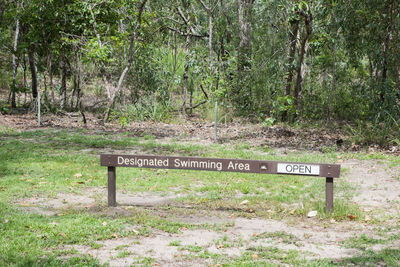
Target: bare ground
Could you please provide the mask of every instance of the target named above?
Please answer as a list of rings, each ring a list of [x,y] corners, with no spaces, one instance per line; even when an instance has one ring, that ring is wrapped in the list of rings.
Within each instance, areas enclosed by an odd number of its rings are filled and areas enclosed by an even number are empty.
[[[128,126],[123,127],[117,124],[110,124],[102,125],[101,119],[90,113],[86,114],[87,120],[87,124],[83,125],[80,113],[64,113],[59,115],[47,114],[42,115],[42,122],[41,127],[38,127],[37,117],[31,114],[17,115],[0,115],[0,126],[23,130],[30,130],[42,128],[79,129],[86,128],[88,133],[117,132],[129,132],[129,136],[153,136],[161,142],[168,142],[172,139],[178,139],[182,142],[191,142],[208,144],[214,142],[214,124],[194,118],[182,119],[177,118],[175,122],[171,123],[151,122],[135,122]],[[242,120],[218,125],[218,136],[219,142],[226,143],[239,142],[243,143],[246,142],[252,146],[257,146],[290,149],[302,149],[318,151],[331,147],[336,146],[344,150],[357,151],[363,148],[351,142],[351,136],[346,135],[345,132],[338,127],[332,127],[331,129],[321,128],[309,128],[301,129],[285,126],[278,126],[266,127],[259,124],[255,124]],[[380,147],[372,145],[368,149],[373,151],[380,150],[397,155],[400,155],[400,146],[396,146]]]
[[[174,212],[174,210],[160,211],[158,207],[165,206],[181,195],[170,192],[166,194],[154,193],[145,193],[129,194],[122,192],[117,193],[119,206],[114,208],[106,208],[106,188],[89,188],[79,194],[61,193],[53,198],[37,197],[22,199],[17,202],[26,211],[38,213],[48,216],[59,213],[66,209],[90,209],[94,207],[96,211],[108,214],[124,214],[132,205],[154,210],[160,215],[168,216],[169,220],[192,223],[203,223],[229,225],[221,231],[198,229],[192,230],[184,229],[178,234],[173,234],[157,231],[145,237],[133,236],[99,241],[100,248],[92,248],[88,246],[73,245],[59,249],[74,249],[77,254],[89,254],[96,258],[102,263],[108,263],[112,266],[127,266],[149,257],[154,259],[156,265],[167,266],[202,266],[211,264],[213,260],[198,256],[200,251],[191,251],[190,248],[197,247],[202,251],[221,255],[226,258],[233,258],[238,257],[253,247],[261,246],[281,249],[284,251],[297,250],[307,259],[318,259],[329,258],[336,259],[358,255],[362,252],[358,249],[345,247],[343,242],[349,238],[364,235],[375,238],[383,238],[379,232],[388,228],[388,234],[399,234],[400,182],[398,178],[400,170],[389,167],[386,163],[376,160],[368,160],[364,161],[352,159],[343,162],[342,166],[348,169],[341,178],[356,187],[357,192],[352,200],[365,210],[366,218],[356,221],[329,222],[321,221],[317,218],[295,217],[280,220],[234,217],[226,212],[205,210],[187,213],[183,215]],[[393,240],[388,243],[374,245],[369,248],[379,251],[387,247],[400,250],[400,240]],[[122,250],[126,256],[119,255]]]

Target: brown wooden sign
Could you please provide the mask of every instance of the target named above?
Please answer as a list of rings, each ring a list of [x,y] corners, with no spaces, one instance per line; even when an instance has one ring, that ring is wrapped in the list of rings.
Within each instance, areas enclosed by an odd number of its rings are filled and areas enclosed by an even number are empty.
[[[333,178],[340,177],[340,165],[336,164],[305,163],[295,162],[251,160],[235,159],[212,158],[190,157],[162,156],[136,155],[122,155],[102,154],[100,157],[101,166],[108,166],[108,183],[109,181],[108,192],[109,197],[108,200],[109,206],[116,206],[116,178],[115,167],[122,167],[151,168],[193,170],[210,171],[233,172],[271,174],[298,175],[309,176],[326,177],[326,206],[328,211],[333,211]]]
[[[287,162],[252,160],[233,159],[213,158],[187,157],[161,156],[127,155],[117,155],[103,154],[100,156],[101,166],[126,167],[149,168],[174,169],[213,171],[252,173],[279,174],[302,175],[310,176],[331,177],[336,178],[340,176],[340,165],[334,164],[301,163],[295,162]]]

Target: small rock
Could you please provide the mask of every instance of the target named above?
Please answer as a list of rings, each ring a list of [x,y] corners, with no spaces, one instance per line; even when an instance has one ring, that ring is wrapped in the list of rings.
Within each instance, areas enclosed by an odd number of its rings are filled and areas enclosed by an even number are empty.
[[[314,210],[315,211],[310,211],[307,215],[308,219],[309,218],[317,216],[318,212]]]
[[[243,200],[240,204],[240,205],[244,205],[248,203],[250,201],[246,200]]]

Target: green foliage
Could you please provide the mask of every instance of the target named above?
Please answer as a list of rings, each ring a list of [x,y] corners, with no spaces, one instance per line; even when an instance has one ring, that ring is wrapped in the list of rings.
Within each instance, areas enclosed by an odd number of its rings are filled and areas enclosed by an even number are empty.
[[[167,121],[170,116],[169,108],[166,106],[161,104],[156,101],[151,101],[149,97],[145,103],[145,99],[133,105],[126,106],[125,108],[118,110],[114,110],[111,115],[111,119],[117,119],[121,126],[127,126],[136,121],[136,122],[145,121],[149,120],[157,122]]]
[[[377,142],[381,144],[399,139],[388,130],[399,124],[400,112],[398,66],[400,59],[398,48],[400,43],[399,32],[398,2],[394,1],[330,1],[326,0],[310,1],[254,1],[246,7],[248,12],[241,19],[249,23],[250,45],[242,46],[244,40],[241,31],[237,2],[231,0],[223,2],[209,1],[213,16],[197,1],[190,3],[190,8],[186,9],[183,2],[146,1],[140,22],[137,16],[142,1],[100,1],[96,0],[73,1],[34,0],[8,3],[2,14],[0,44],[0,87],[3,91],[10,90],[10,78],[12,74],[12,53],[16,56],[18,67],[14,92],[27,94],[30,90],[30,68],[26,55],[31,52],[35,59],[40,91],[49,90],[49,78],[51,70],[54,94],[61,88],[62,67],[65,57],[67,65],[67,98],[72,95],[71,88],[80,69],[81,89],[85,97],[95,96],[109,99],[105,87],[112,93],[116,87],[120,76],[126,66],[130,67],[114,106],[114,117],[124,126],[135,120],[164,120],[183,107],[183,78],[185,63],[188,68],[188,87],[187,104],[192,91],[193,105],[206,100],[203,89],[209,98],[225,104],[231,115],[257,118],[269,125],[282,121],[311,121],[328,119],[345,121],[352,125],[366,125],[368,132],[357,143]],[[311,33],[306,45],[308,49],[302,62],[298,57],[305,30],[305,14],[312,14]],[[178,10],[183,11],[190,19],[192,34],[187,55],[185,49],[186,39],[184,33],[186,25]],[[293,42],[291,34],[296,22],[300,22],[295,47],[294,59],[289,57]],[[47,98],[45,107],[53,112],[57,111],[59,98],[51,99]],[[211,108],[205,104],[194,111],[206,119]],[[17,20],[20,26],[20,35],[15,53],[13,47]],[[209,21],[212,21],[211,58],[208,45]],[[299,80],[301,85],[298,98],[294,94],[295,85]],[[127,61],[131,51],[134,55],[131,62]],[[2,93],[4,100],[8,100],[8,93]],[[22,82],[24,69],[27,79]]]
[[[390,116],[383,121],[380,120],[380,116],[378,115],[373,122],[360,121],[356,121],[356,124],[353,126],[349,124],[347,128],[352,136],[352,142],[359,145],[365,145],[378,144],[384,146],[392,145],[396,145],[400,137],[400,128],[399,121]]]

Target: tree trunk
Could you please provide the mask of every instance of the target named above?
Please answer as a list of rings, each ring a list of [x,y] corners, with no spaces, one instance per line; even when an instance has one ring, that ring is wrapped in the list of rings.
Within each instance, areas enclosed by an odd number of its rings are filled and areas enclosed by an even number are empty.
[[[78,90],[79,85],[78,84],[78,62],[77,49],[75,46],[74,51],[74,59],[73,76],[73,89],[70,101],[70,106],[72,110],[74,106],[74,97],[76,94]],[[78,97],[77,98],[78,100]]]
[[[189,105],[190,115],[194,114],[193,113],[193,88],[194,90],[193,86],[194,88],[193,77],[193,73],[191,73],[190,89],[190,96]]]
[[[239,36],[240,40],[238,50],[238,65],[239,77],[243,76],[243,73],[245,69],[250,67],[251,65],[250,59],[251,55],[251,29],[250,20],[253,0],[238,0],[238,14],[239,32]]]
[[[297,46],[298,38],[299,22],[301,22],[297,19],[292,23],[293,27],[290,34],[290,49],[288,63],[288,78],[287,76],[285,95],[287,96],[291,95],[291,90],[293,78],[293,73],[295,69],[295,66],[293,65],[295,57]]]
[[[16,78],[18,66],[17,57],[17,52],[18,42],[20,27],[20,22],[18,18],[16,21],[16,26],[14,42],[13,49],[12,61],[13,73],[12,79],[11,98],[11,106],[12,108],[16,108],[16,98],[15,100],[16,95],[15,91],[16,87]]]
[[[385,92],[387,76],[389,61],[389,54],[391,37],[392,33],[393,21],[393,3],[392,0],[389,4],[388,2],[387,11],[387,21],[385,29],[385,37],[383,45],[384,51],[383,50],[383,55],[382,78],[382,84],[380,94],[380,99],[383,103],[385,99]]]
[[[236,88],[233,93],[233,99],[237,106],[241,109],[245,109],[250,105],[251,97],[251,86],[249,85],[248,76],[250,74],[251,64],[251,30],[250,19],[251,17],[253,0],[238,0],[238,13],[239,35],[238,58],[237,68],[238,74]]]
[[[119,78],[117,86],[113,92],[112,93],[106,108],[106,111],[103,119],[103,123],[107,122],[111,109],[114,104],[116,96],[121,89],[121,87],[126,75],[130,68],[133,62],[134,51],[133,50],[134,42],[136,41],[139,29],[140,29],[142,21],[142,14],[147,0],[142,0],[139,7],[137,18],[137,23],[135,28],[132,34],[131,34],[129,50],[128,59],[127,65],[126,65]]]
[[[333,106],[335,93],[336,89],[336,54],[337,46],[338,32],[336,33],[336,37],[334,40],[334,44],[332,52],[332,82],[331,89],[328,101],[329,101],[328,112],[328,121],[332,120],[331,119]]]
[[[305,24],[305,28],[302,35],[302,39],[300,47],[298,64],[297,71],[296,83],[294,93],[294,100],[296,108],[296,110],[301,114],[302,112],[301,101],[303,86],[302,88],[304,78],[305,68],[305,57],[307,53],[308,47],[308,40],[310,36],[312,31],[311,24],[312,18],[311,14],[308,14],[302,13],[304,20]]]
[[[185,117],[186,113],[186,106],[188,87],[188,80],[189,60],[189,56],[190,36],[190,27],[191,26],[187,25],[186,36],[186,40],[184,49],[185,53],[185,64],[183,76],[183,95],[182,100],[183,98],[182,109],[182,113]]]
[[[77,69],[77,98],[76,107],[77,109],[81,100],[82,92],[81,87],[82,83],[81,76],[82,78],[81,57],[79,53],[77,55],[77,62],[78,60]]]
[[[36,98],[38,93],[37,84],[37,76],[35,64],[34,51],[33,53],[32,49],[31,47],[28,51],[28,58],[31,74],[31,81],[32,95],[35,100]]]
[[[41,21],[41,28],[43,41],[45,45],[46,51],[46,58],[47,70],[49,77],[49,85],[51,97],[51,104],[54,105],[55,101],[54,87],[53,83],[53,79],[52,60],[51,55],[50,46],[48,42],[45,30],[45,26],[43,21]],[[47,100],[47,94],[45,91],[45,97]]]
[[[300,20],[296,19],[290,23],[293,25],[290,34],[290,46],[288,62],[288,76],[286,81],[285,96],[289,96],[291,95],[293,79],[295,67],[294,64],[295,57],[298,43],[298,35]],[[282,115],[282,120],[284,121],[288,120],[288,111],[286,107]],[[287,106],[287,104],[285,101],[285,105]]]
[[[61,99],[60,108],[63,109],[66,107],[66,100],[67,102],[66,96],[66,92],[67,88],[66,84],[67,74],[67,68],[66,55],[65,48],[63,45],[62,50],[62,71],[61,90]]]
[[[208,42],[209,50],[209,59],[210,65],[212,62],[212,46],[213,30],[213,16],[211,12],[209,12],[209,38]]]

